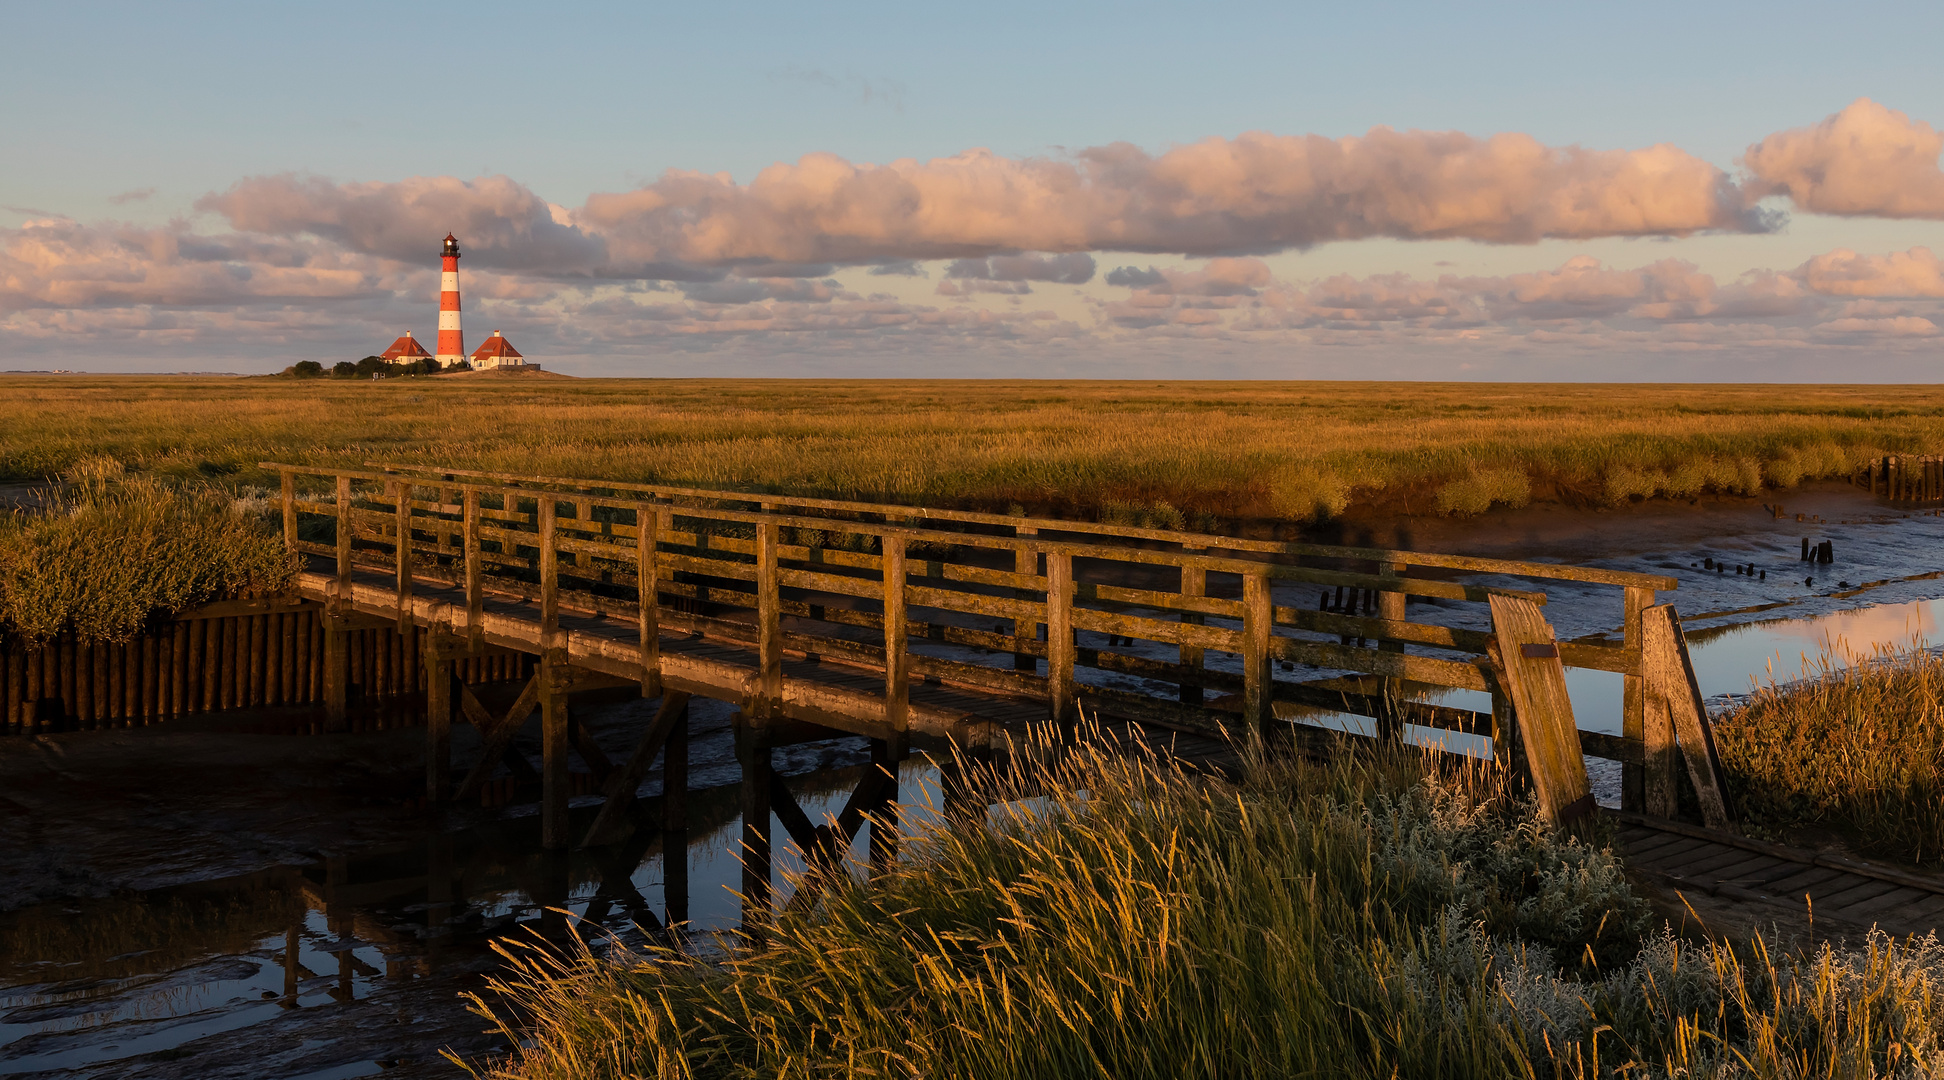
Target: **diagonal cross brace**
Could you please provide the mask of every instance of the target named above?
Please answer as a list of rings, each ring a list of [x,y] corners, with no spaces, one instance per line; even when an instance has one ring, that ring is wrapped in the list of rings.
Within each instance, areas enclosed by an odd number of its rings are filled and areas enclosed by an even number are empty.
[[[822,825],[813,825],[778,776],[771,776],[771,800],[773,812],[803,852],[810,870],[789,902],[788,910],[805,911],[816,902],[825,875],[836,872],[868,815],[882,806],[885,794],[896,781],[882,766],[874,765],[868,768],[836,818]]]
[[[495,717],[487,711],[467,686],[460,695],[462,708],[467,718],[481,730],[485,743],[481,756],[453,797],[461,801],[474,797],[511,745],[513,739],[538,705],[540,690],[540,674],[536,673],[528,682],[517,700],[503,717]]]
[[[657,712],[627,762],[608,775],[605,790],[606,798],[595,820],[581,842],[581,847],[597,846],[617,840],[641,782],[678,723],[685,720],[690,696],[686,691],[666,690]]]

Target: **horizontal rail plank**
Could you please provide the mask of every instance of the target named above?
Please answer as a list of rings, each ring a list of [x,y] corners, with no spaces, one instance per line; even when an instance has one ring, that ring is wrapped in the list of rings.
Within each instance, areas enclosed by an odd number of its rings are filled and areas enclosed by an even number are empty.
[[[656,497],[684,497],[935,520],[1070,533],[1178,544],[1188,548],[1215,549],[1423,566],[1504,575],[1667,590],[1677,589],[1678,581],[1668,576],[1536,562],[1281,541],[1265,541],[1100,523],[1050,520],[975,512],[770,494],[749,493],[472,470],[446,470],[430,467],[371,462],[379,468],[433,472],[443,476],[471,476],[497,481],[572,487],[582,490],[633,491]]]

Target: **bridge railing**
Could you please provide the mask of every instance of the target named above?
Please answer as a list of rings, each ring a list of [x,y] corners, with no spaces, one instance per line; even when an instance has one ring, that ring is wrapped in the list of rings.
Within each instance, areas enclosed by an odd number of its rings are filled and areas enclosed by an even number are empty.
[[[1486,655],[1489,633],[1408,617],[1413,599],[1443,607],[1485,602],[1494,593],[1546,599],[1513,583],[1572,582],[1614,589],[1622,644],[1561,643],[1563,663],[1622,675],[1625,734],[1580,733],[1587,753],[1627,763],[1628,792],[1639,791],[1643,722],[1641,613],[1677,583],[1669,577],[1544,563],[1228,537],[1101,524],[766,494],[399,466],[350,471],[264,463],[281,474],[285,534],[292,549],[331,558],[347,591],[354,569],[390,574],[406,619],[415,578],[465,588],[468,632],[478,639],[488,596],[521,598],[536,605],[544,637],[553,638],[563,613],[599,615],[636,626],[643,686],[657,683],[663,632],[698,633],[753,645],[759,656],[759,696],[774,698],[785,654],[812,655],[886,670],[886,719],[896,722],[910,677],[1044,701],[1052,718],[1068,719],[1082,702],[1126,718],[1195,732],[1295,731],[1277,720],[1277,703],[1371,716],[1381,737],[1399,737],[1406,723],[1493,737],[1497,754],[1511,755],[1510,716]],[[1492,693],[1492,712],[1447,707],[1430,700],[1449,688]]]

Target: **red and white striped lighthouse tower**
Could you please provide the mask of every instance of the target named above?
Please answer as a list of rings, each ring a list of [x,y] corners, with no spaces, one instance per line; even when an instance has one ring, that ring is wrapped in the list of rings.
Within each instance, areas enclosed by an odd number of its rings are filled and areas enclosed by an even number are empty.
[[[442,284],[436,361],[442,367],[465,362],[467,358],[461,326],[461,310],[458,277],[458,261],[460,254],[456,238],[450,232],[445,239],[442,251]]]

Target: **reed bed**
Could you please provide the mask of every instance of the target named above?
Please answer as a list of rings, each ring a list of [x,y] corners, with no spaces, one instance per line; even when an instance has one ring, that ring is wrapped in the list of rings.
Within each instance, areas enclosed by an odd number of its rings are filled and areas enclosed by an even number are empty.
[[[267,518],[269,504],[260,498],[254,503],[205,485],[172,483],[152,476],[128,477],[118,461],[98,456],[81,460],[66,472],[64,489],[37,505],[0,515],[0,638],[31,647],[70,630],[86,641],[125,642],[187,608],[212,601],[281,592],[291,584],[299,566]]]
[[[1782,835],[1808,826],[1833,830],[1865,852],[1906,863],[1935,867],[1944,863],[1944,657],[1915,643],[1882,648],[1841,665],[1828,652],[1810,662],[1806,678],[1789,685],[1764,687],[1748,704],[1714,722],[1717,745],[1732,793],[1745,826]]]
[[[989,821],[950,820],[917,827],[900,864],[871,883],[846,875],[828,883],[818,907],[765,928],[766,949],[714,957],[677,946],[633,953],[612,943],[513,946],[510,968],[475,1005],[516,1047],[507,1057],[468,1066],[493,1080],[713,1077],[1256,1077],[1931,1076],[1942,1064],[1944,953],[1934,938],[1796,953],[1683,939],[1655,926],[1608,849],[1546,828],[1488,772],[1448,772],[1415,755],[1311,765],[1258,760],[1239,784],[1195,776],[1095,737],[1061,762],[1031,766],[1021,791],[986,777],[992,796],[1009,800]]]
[[[138,471],[266,484],[255,463],[272,459],[341,466],[379,460],[1059,515],[1206,528],[1243,520],[1306,521],[1366,506],[1462,515],[1553,498],[1591,506],[1788,488],[1807,480],[1846,476],[1874,455],[1944,451],[1944,390],[1936,387],[1650,386],[1340,383],[405,379],[350,384],[319,380],[10,376],[0,397],[0,480],[25,481],[58,474],[86,455],[110,454]]]

